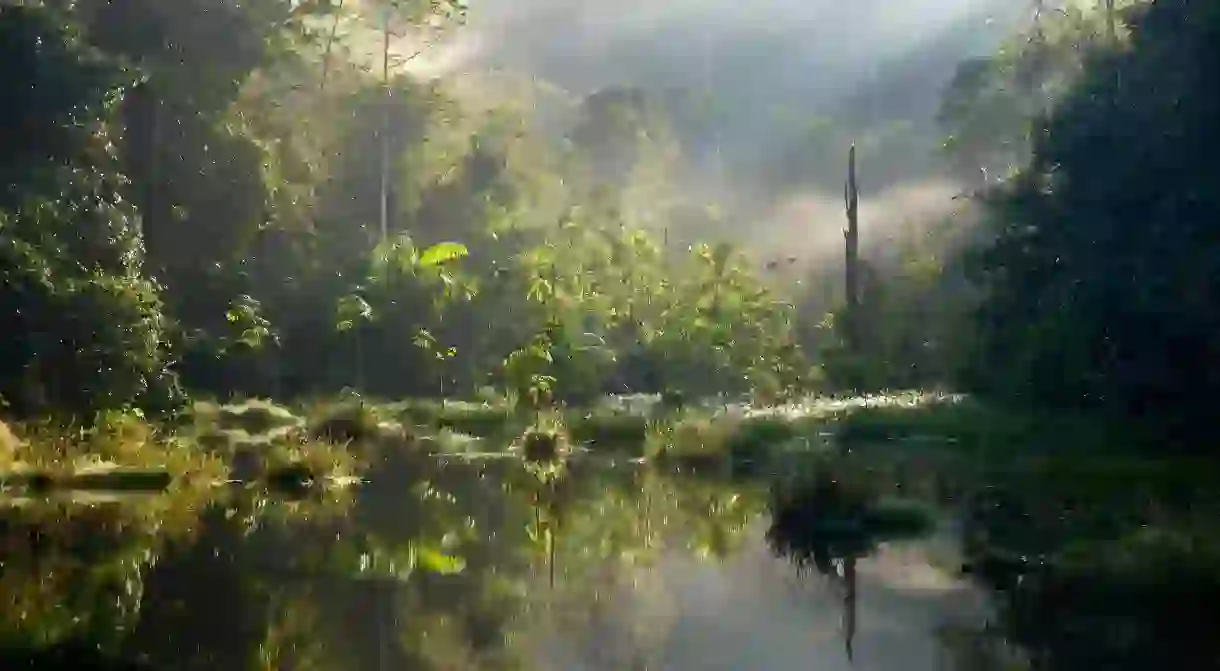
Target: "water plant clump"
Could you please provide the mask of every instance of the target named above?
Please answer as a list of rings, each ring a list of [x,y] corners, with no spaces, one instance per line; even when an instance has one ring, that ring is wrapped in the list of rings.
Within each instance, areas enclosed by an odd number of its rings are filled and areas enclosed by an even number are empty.
[[[520,438],[520,445],[523,457],[528,461],[538,463],[550,463],[559,461],[564,455],[564,438],[556,432],[544,430],[530,429]]]
[[[12,439],[0,470],[0,482],[10,486],[26,486],[37,490],[66,489],[122,489],[160,491],[179,481],[205,482],[223,479],[226,469],[222,460],[196,449],[190,442],[162,432],[135,412],[108,411],[98,415],[89,427],[49,420],[22,423],[9,430]]]
[[[313,409],[307,423],[309,435],[316,439],[339,443],[356,443],[373,440],[379,437],[382,432],[379,414],[375,408],[358,399],[354,400],[345,399],[333,404],[323,403]]]

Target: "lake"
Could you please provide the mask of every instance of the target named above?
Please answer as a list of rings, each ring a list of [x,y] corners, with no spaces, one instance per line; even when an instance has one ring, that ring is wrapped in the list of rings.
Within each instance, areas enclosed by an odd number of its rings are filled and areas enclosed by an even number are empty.
[[[242,488],[145,494],[92,492],[3,499],[0,634],[8,668],[397,670],[404,669],[870,669],[902,671],[1054,667],[1053,658],[1031,655],[1009,641],[1044,641],[1051,652],[1073,649],[1016,629],[1011,599],[971,565],[972,496],[945,477],[948,468],[932,460],[897,460],[864,452],[815,485],[799,484],[777,494],[798,466],[743,476],[658,469],[624,458],[576,454],[559,474],[538,471],[513,458],[464,458],[405,453],[379,463],[359,486],[321,494]],[[873,503],[887,501],[893,518],[923,520],[890,533],[868,527]],[[1215,654],[1210,645],[1189,654]]]

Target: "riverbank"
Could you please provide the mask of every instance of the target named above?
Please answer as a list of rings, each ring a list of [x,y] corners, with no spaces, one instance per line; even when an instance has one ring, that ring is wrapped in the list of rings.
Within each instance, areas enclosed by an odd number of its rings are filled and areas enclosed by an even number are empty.
[[[250,481],[263,477],[353,478],[367,468],[367,461],[393,449],[459,456],[499,454],[533,426],[546,423],[548,431],[558,432],[573,454],[638,459],[662,468],[711,469],[746,475],[761,475],[789,468],[789,459],[859,450],[886,453],[891,458],[937,462],[936,468],[973,471],[1026,469],[1030,477],[1074,479],[1073,469],[1118,481],[1140,476],[1163,485],[1166,496],[1197,479],[1219,478],[1216,459],[1182,456],[1182,451],[1157,452],[1155,443],[1133,428],[1074,416],[1010,412],[959,396],[911,392],[849,399],[813,398],[800,403],[760,408],[728,403],[668,404],[658,396],[610,397],[588,408],[560,408],[539,412],[514,407],[494,396],[476,401],[429,399],[388,402],[349,397],[282,405],[260,399],[225,404],[199,402],[167,424],[154,425],[135,412],[105,412],[88,428],[48,421],[7,424],[0,436],[0,484],[74,487],[145,482],[167,486],[169,480]]]

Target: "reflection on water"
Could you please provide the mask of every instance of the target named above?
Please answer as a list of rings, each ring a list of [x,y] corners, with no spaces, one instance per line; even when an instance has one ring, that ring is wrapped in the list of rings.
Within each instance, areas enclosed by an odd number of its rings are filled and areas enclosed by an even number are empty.
[[[889,475],[836,467],[774,484],[660,473],[647,467],[573,459],[560,477],[544,477],[513,459],[477,461],[398,455],[347,496],[290,498],[253,490],[4,500],[0,518],[0,668],[301,670],[502,669],[1028,669],[1026,660],[994,623],[986,595],[959,578],[958,530],[948,511],[897,497],[902,484]]]

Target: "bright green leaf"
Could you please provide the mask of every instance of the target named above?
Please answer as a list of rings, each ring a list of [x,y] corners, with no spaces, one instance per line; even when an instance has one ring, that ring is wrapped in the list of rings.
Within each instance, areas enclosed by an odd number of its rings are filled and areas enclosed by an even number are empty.
[[[442,242],[428,248],[421,253],[418,260],[418,265],[425,268],[438,266],[453,260],[467,257],[469,252],[466,246],[460,243],[452,242]]]

